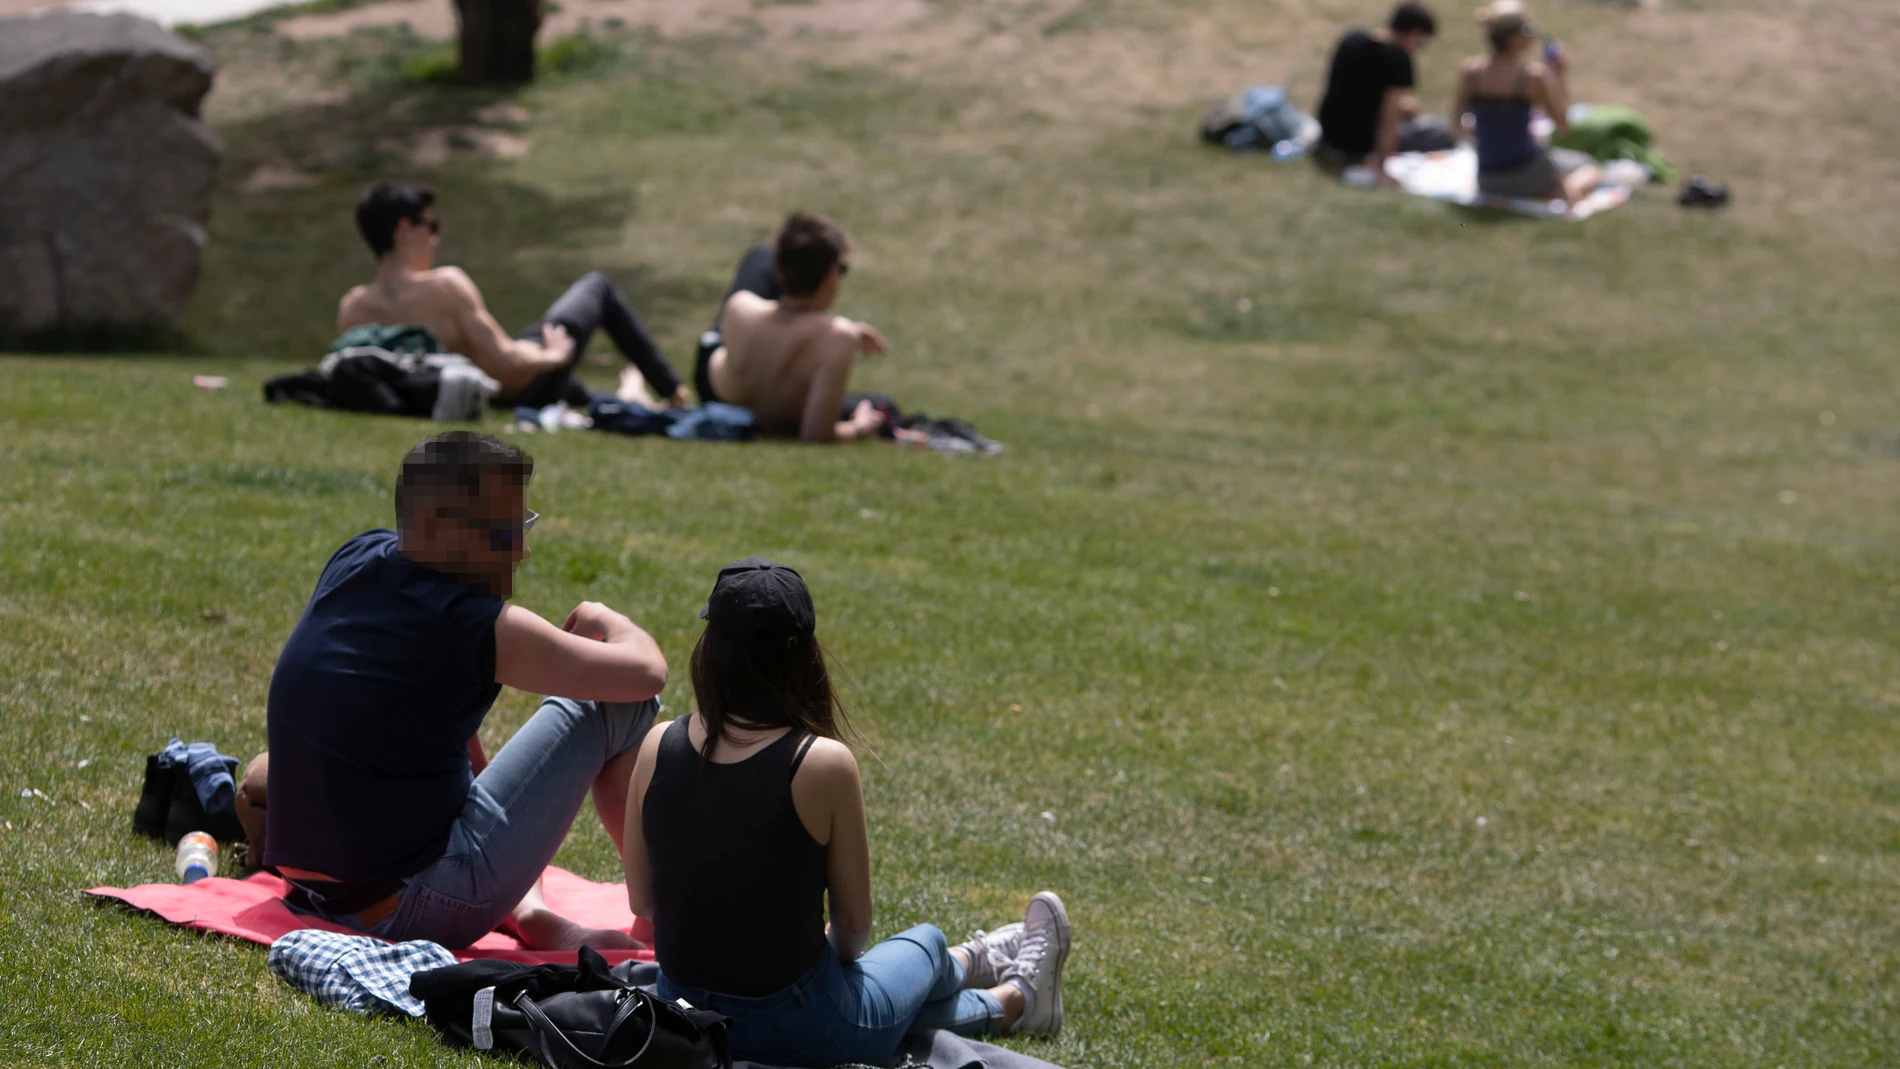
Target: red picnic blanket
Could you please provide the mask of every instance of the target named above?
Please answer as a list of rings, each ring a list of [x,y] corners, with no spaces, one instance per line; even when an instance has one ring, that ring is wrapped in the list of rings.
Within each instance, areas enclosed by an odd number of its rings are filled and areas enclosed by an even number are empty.
[[[126,889],[106,887],[91,888],[86,894],[117,901],[186,928],[215,932],[267,945],[294,929],[316,928],[348,934],[360,934],[343,926],[291,910],[282,899],[289,887],[280,877],[259,872],[246,879],[207,878],[188,885],[150,884]],[[651,923],[630,913],[624,884],[595,883],[552,865],[544,873],[543,890],[550,909],[587,927],[629,930],[635,938],[651,944]],[[538,964],[573,964],[577,958],[573,951],[537,951],[525,949],[515,937],[492,931],[468,948],[455,952],[458,959],[493,958]],[[610,965],[629,960],[653,961],[651,950],[602,952]]]

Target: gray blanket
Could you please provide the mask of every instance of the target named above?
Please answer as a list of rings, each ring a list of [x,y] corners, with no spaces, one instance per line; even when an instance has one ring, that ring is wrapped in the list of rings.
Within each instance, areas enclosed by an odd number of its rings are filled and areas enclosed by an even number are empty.
[[[900,1069],[918,1069],[923,1066],[933,1069],[1060,1069],[1050,1063],[994,1045],[964,1038],[943,1030],[933,1030],[909,1037],[892,1064]],[[733,1069],[778,1069],[755,1062],[736,1061]]]

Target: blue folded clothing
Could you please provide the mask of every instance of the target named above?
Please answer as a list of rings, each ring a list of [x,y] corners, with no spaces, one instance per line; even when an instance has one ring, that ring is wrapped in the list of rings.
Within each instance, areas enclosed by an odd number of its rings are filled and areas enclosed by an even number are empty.
[[[184,767],[191,780],[201,806],[208,815],[230,809],[234,805],[235,783],[230,770],[235,761],[217,751],[215,745],[207,742],[186,743],[174,737],[157,756],[160,768]]]
[[[758,435],[756,421],[749,409],[713,401],[691,409],[667,408],[653,409],[617,398],[600,397],[587,406],[593,429],[634,436],[660,434],[676,439],[729,441],[748,440]]]

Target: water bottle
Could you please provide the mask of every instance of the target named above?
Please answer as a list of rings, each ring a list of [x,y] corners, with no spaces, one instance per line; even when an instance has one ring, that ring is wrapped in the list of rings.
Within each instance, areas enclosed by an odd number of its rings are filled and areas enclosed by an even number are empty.
[[[190,884],[214,874],[218,870],[219,850],[215,838],[206,832],[193,831],[179,839],[174,870],[183,883]]]

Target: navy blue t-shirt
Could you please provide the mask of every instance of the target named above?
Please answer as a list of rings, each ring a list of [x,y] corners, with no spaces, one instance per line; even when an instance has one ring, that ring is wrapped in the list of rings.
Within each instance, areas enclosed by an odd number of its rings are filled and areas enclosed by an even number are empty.
[[[265,864],[316,871],[353,885],[407,878],[439,859],[473,781],[466,750],[496,696],[494,624],[504,603],[399,554],[395,532],[375,529],[350,539],[328,562],[302,618],[287,641],[274,670],[268,697],[269,771]]]

